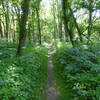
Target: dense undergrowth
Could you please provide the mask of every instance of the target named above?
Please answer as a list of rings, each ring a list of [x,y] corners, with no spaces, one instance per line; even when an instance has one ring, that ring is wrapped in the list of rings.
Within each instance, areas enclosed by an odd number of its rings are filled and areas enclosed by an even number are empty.
[[[29,48],[25,48],[25,51],[23,56],[19,57],[15,57],[16,51],[16,45],[11,43],[9,44],[1,43],[0,46],[0,100],[42,100],[42,99],[44,100],[43,91],[45,87],[47,76],[47,49],[45,47],[41,46],[42,47]]]
[[[54,53],[53,57],[53,61],[55,68],[57,84],[59,91],[60,91],[59,100],[100,100],[100,44],[96,44],[96,45],[91,46],[87,48],[87,46],[80,47],[78,48],[70,48],[65,46],[61,47]]]

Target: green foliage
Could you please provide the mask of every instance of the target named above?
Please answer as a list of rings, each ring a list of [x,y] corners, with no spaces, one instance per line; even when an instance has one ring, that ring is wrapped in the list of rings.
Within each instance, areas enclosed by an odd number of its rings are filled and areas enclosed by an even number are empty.
[[[14,57],[13,52],[13,48],[15,51],[15,49],[11,43],[8,47],[4,45],[0,45],[0,53],[3,55],[0,55],[0,100],[42,100],[44,90],[46,82],[47,76],[46,69],[47,71],[47,49],[44,48],[46,47],[39,47],[35,49],[28,49],[26,48],[24,55],[20,57]]]
[[[94,48],[92,47],[88,49],[85,50],[84,48],[68,48],[62,49],[62,48],[57,51],[58,52],[54,54],[54,59],[53,59],[55,67],[55,71],[57,76],[57,82],[59,86],[57,87],[59,88],[61,92],[61,96],[63,97],[63,94],[65,98],[60,98],[60,100],[67,100],[65,99],[72,100],[100,100],[100,95],[99,97],[100,89],[100,55],[99,53],[100,49],[98,45],[99,50],[95,48],[96,53],[95,51],[94,53]]]

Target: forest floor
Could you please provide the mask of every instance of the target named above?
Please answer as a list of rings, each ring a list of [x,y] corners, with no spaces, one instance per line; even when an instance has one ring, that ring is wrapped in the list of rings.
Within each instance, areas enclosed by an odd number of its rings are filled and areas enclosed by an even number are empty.
[[[47,96],[47,100],[57,100],[57,93],[55,79],[55,75],[53,69],[52,59],[51,52],[51,45],[48,45],[48,51],[49,49],[48,54],[48,82],[47,86],[48,84]]]

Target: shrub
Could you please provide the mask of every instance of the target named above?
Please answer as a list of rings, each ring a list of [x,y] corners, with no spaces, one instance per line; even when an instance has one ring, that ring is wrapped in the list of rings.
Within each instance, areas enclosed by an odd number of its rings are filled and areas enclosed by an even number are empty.
[[[58,80],[57,78],[58,82],[60,78],[61,81],[62,79],[61,84],[62,84],[61,87],[62,89],[63,87],[65,92],[66,90],[66,94],[70,94],[71,93],[72,94],[69,100],[100,100],[100,96],[98,95],[100,92],[100,55],[99,57],[98,52],[100,51],[94,52],[93,53],[91,49],[87,49],[85,50],[81,48],[67,48],[63,49],[61,48],[53,55],[54,57],[53,62],[54,60],[55,70],[56,74],[57,72]],[[68,89],[69,91],[70,89],[70,93],[69,93]]]
[[[29,50],[25,50],[26,52],[23,56],[19,57],[18,58],[14,56],[15,50],[13,53],[13,49],[9,49],[9,48],[3,47],[2,49],[1,47],[2,56],[0,56],[0,100],[42,100],[44,88],[47,88],[45,87],[47,75],[46,71],[47,63],[47,49],[43,48],[45,47],[39,47],[36,52],[36,50],[31,48],[30,50],[31,52],[27,51]],[[9,47],[11,48],[13,47]],[[44,51],[45,49],[45,53]],[[44,63],[45,61],[45,65]]]

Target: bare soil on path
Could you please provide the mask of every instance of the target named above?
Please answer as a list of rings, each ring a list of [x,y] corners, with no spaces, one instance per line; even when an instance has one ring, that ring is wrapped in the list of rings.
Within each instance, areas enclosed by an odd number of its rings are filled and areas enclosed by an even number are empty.
[[[55,77],[53,69],[52,59],[51,52],[51,45],[48,45],[48,51],[49,49],[48,54],[48,81],[47,86],[48,84],[47,96],[47,100],[57,100],[57,92],[56,88]]]

